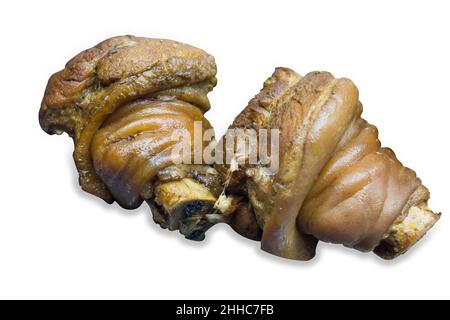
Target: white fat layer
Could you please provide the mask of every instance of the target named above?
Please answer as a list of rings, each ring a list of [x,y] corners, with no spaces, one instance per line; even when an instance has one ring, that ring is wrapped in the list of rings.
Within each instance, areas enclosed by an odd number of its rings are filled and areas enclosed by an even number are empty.
[[[228,197],[223,193],[222,193],[217,200],[214,205],[214,208],[218,210],[224,214],[227,214],[229,210],[233,207],[232,202],[233,198],[232,197]]]

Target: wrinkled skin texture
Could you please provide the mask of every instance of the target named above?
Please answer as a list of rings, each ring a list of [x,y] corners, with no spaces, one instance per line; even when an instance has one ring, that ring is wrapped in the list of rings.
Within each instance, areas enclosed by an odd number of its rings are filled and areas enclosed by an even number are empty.
[[[429,196],[428,192],[414,172],[401,164],[390,149],[381,148],[376,128],[361,118],[362,106],[358,99],[358,90],[349,79],[335,79],[331,74],[324,72],[314,72],[302,77],[290,69],[278,68],[260,92],[234,121],[232,128],[280,129],[280,165],[277,174],[267,174],[260,166],[246,164],[234,173],[228,188],[230,192],[247,193],[263,232],[261,241],[262,249],[276,255],[290,259],[307,260],[315,256],[315,248],[318,240],[340,244],[363,251],[374,250],[395,220],[415,204],[426,202]]]
[[[303,77],[288,68],[280,68],[264,83],[264,87],[234,121],[231,128],[280,130],[279,149],[279,171],[268,171],[260,164],[243,163],[236,168],[218,164],[180,164],[180,142],[171,138],[178,128],[194,139],[195,122],[202,123],[200,135],[212,127],[203,114],[211,108],[206,94],[216,85],[214,58],[202,50],[175,41],[122,36],[109,39],[77,55],[49,79],[39,114],[40,126],[49,134],[67,133],[75,140],[74,158],[82,189],[109,202],[116,201],[126,209],[136,208],[145,200],[151,208],[155,222],[171,230],[178,230],[189,239],[202,240],[206,231],[216,223],[225,222],[244,237],[260,241],[263,250],[285,258],[307,260],[313,258],[318,240],[340,244],[363,251],[374,251],[382,257],[391,258],[403,253],[432,227],[439,217],[427,208],[428,191],[412,171],[401,164],[390,149],[381,148],[376,128],[361,118],[362,108],[355,85],[349,79],[336,79],[328,72],[314,72]],[[193,156],[204,151],[208,143],[198,144],[191,140]]]
[[[121,36],[106,40],[96,46],[81,53],[69,61],[64,69],[54,74],[49,80],[42,103],[39,116],[41,127],[49,134],[66,132],[73,137],[75,144],[74,158],[79,174],[80,186],[86,191],[111,202],[115,199],[109,188],[96,172],[91,155],[91,145],[94,137],[107,119],[111,115],[118,109],[138,99],[161,99],[161,97],[169,97],[174,100],[180,100],[191,104],[203,112],[207,111],[210,106],[206,95],[216,84],[216,66],[213,57],[201,50],[185,44],[169,40],[140,38],[132,36]],[[127,207],[135,207],[138,202],[135,198],[134,191],[130,191],[130,198],[119,202]],[[185,122],[190,117],[196,118],[195,112],[184,112]],[[160,153],[163,149],[154,149]],[[155,156],[149,153],[149,157]],[[137,185],[134,189],[140,189]]]
[[[171,130],[182,127],[190,131],[194,120],[201,120],[210,127],[209,123],[203,119],[202,113],[208,110],[210,106],[206,95],[216,84],[216,66],[213,58],[204,51],[176,41],[155,39],[140,38],[132,36],[122,36],[106,40],[92,48],[82,52],[69,61],[64,69],[54,74],[49,80],[39,114],[39,120],[42,128],[49,134],[66,132],[73,137],[75,144],[74,158],[79,174],[80,185],[84,190],[110,202],[116,200],[125,208],[134,208],[143,201],[138,196],[145,182],[152,179],[159,170],[171,164],[168,154],[173,143],[163,143],[160,139],[163,133],[160,129],[165,128],[164,134],[169,134]],[[140,104],[146,115],[127,115],[129,104],[141,99],[146,99],[146,103]],[[144,144],[145,154],[141,153],[139,157],[133,158],[138,153],[139,141]],[[166,120],[166,124],[158,120],[158,116],[151,116],[152,112],[161,114],[161,119]],[[105,123],[110,115],[114,115],[114,120]],[[157,102],[168,98],[171,102]],[[138,139],[127,139],[139,135]],[[120,109],[119,113],[115,115],[115,111]],[[147,159],[150,163],[144,164]]]
[[[91,153],[96,173],[107,186],[116,201],[126,208],[134,208],[140,205],[142,199],[141,195],[145,188],[161,170],[176,162],[182,163],[182,157],[176,157],[175,147],[182,141],[177,142],[171,135],[178,129],[188,132],[193,138],[194,134],[194,121],[201,122],[203,131],[212,127],[198,108],[185,102],[177,100],[162,101],[156,100],[141,100],[123,107],[114,113],[97,132],[94,136],[91,147]]]

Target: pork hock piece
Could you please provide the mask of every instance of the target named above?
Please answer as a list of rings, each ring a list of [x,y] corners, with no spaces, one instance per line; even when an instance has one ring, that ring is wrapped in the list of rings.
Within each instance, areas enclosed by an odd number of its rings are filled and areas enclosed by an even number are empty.
[[[200,121],[202,130],[210,129],[211,125],[203,115],[211,107],[206,94],[216,85],[216,65],[213,57],[202,50],[172,40],[150,39],[131,36],[119,36],[104,41],[94,47],[82,52],[69,61],[64,69],[52,75],[46,88],[39,115],[41,127],[49,134],[67,132],[74,140],[75,148],[73,156],[79,175],[79,182],[83,190],[99,197],[110,203],[116,201],[126,209],[137,208],[145,199],[151,207],[154,219],[165,228],[178,229],[189,238],[202,239],[204,231],[212,225],[205,217],[205,213],[210,213],[221,190],[221,180],[216,170],[209,165],[180,165],[173,156],[178,143],[171,139],[175,129],[182,129],[193,134],[195,121]]]
[[[348,78],[337,79],[327,72],[312,72],[303,77],[288,68],[277,68],[272,76],[265,81],[263,88],[238,116],[230,128],[279,130],[279,166],[276,172],[269,170],[266,165],[251,164],[244,158],[237,170],[231,166],[217,166],[218,170],[229,176],[226,182],[227,194],[237,193],[249,200],[258,224],[262,231],[261,245],[263,250],[282,257],[300,260],[308,260],[314,257],[318,240],[344,245],[364,252],[373,251],[382,258],[391,259],[405,252],[425,234],[439,218],[440,214],[433,213],[427,206],[429,193],[415,173],[400,163],[391,149],[381,147],[376,128],[361,118],[362,106],[358,99],[358,89]],[[236,145],[229,144],[233,151],[236,155]]]
[[[440,217],[427,208],[428,191],[411,170],[403,167],[391,150],[380,147],[376,129],[360,118],[362,109],[356,88],[349,79],[335,79],[330,73],[316,72],[302,77],[290,69],[278,68],[259,93],[234,121],[232,128],[279,129],[279,170],[272,172],[261,164],[242,163],[237,166],[202,161],[195,164],[179,161],[176,151],[182,142],[172,139],[175,131],[181,129],[194,138],[197,124],[201,122],[201,134],[213,128],[203,114],[211,108],[206,94],[216,85],[216,67],[214,58],[203,50],[176,41],[125,36],[118,36],[107,40],[77,55],[49,79],[39,114],[40,126],[49,134],[69,133],[75,144],[74,157],[82,189],[110,203],[115,201],[126,209],[137,208],[144,200],[150,206],[154,220],[164,228],[178,230],[189,239],[202,240],[207,230],[216,223],[223,222],[245,237],[260,241],[264,250],[282,257],[303,260],[312,258],[318,240],[342,244],[364,251],[373,251],[384,258],[390,259],[404,252],[424,235]],[[207,141],[200,145],[191,141],[193,156],[209,147]]]

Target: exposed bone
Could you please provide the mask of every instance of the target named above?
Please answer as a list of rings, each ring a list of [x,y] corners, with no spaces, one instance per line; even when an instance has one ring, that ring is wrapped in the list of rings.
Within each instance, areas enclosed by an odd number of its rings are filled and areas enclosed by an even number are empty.
[[[373,251],[378,255],[384,259],[393,259],[404,253],[425,235],[428,230],[432,228],[435,223],[440,219],[440,213],[435,213],[428,208],[427,204],[423,202],[410,208],[406,216],[400,218],[396,221],[394,223],[388,232],[386,238],[382,240],[378,247]]]

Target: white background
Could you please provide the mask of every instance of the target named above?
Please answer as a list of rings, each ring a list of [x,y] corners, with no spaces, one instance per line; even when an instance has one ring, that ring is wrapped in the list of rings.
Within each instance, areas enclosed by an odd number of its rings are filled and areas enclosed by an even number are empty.
[[[0,298],[149,298],[164,299],[265,298],[270,299],[333,298],[450,298],[450,222],[449,175],[450,101],[450,6],[448,1],[275,1],[102,1],[41,1],[0,1],[1,162],[0,253]],[[338,76],[347,76],[357,84],[364,107],[364,117],[378,126],[382,143],[393,148],[402,162],[415,170],[432,193],[430,207],[444,213],[441,220],[418,246],[395,261],[385,262],[373,254],[364,254],[335,245],[319,244],[317,257],[308,263],[284,260],[259,251],[259,244],[240,237],[225,225],[215,226],[202,243],[191,242],[154,224],[146,204],[133,211],[127,211],[82,192],[77,183],[77,174],[71,156],[73,144],[67,136],[48,136],[38,126],[38,111],[48,77],[63,66],[70,57],[108,37],[121,34],[168,38],[189,43],[204,49],[215,56],[218,67],[218,85],[210,95],[213,108],[207,115],[219,136],[277,66],[288,66],[303,74],[315,70],[327,70]]]

